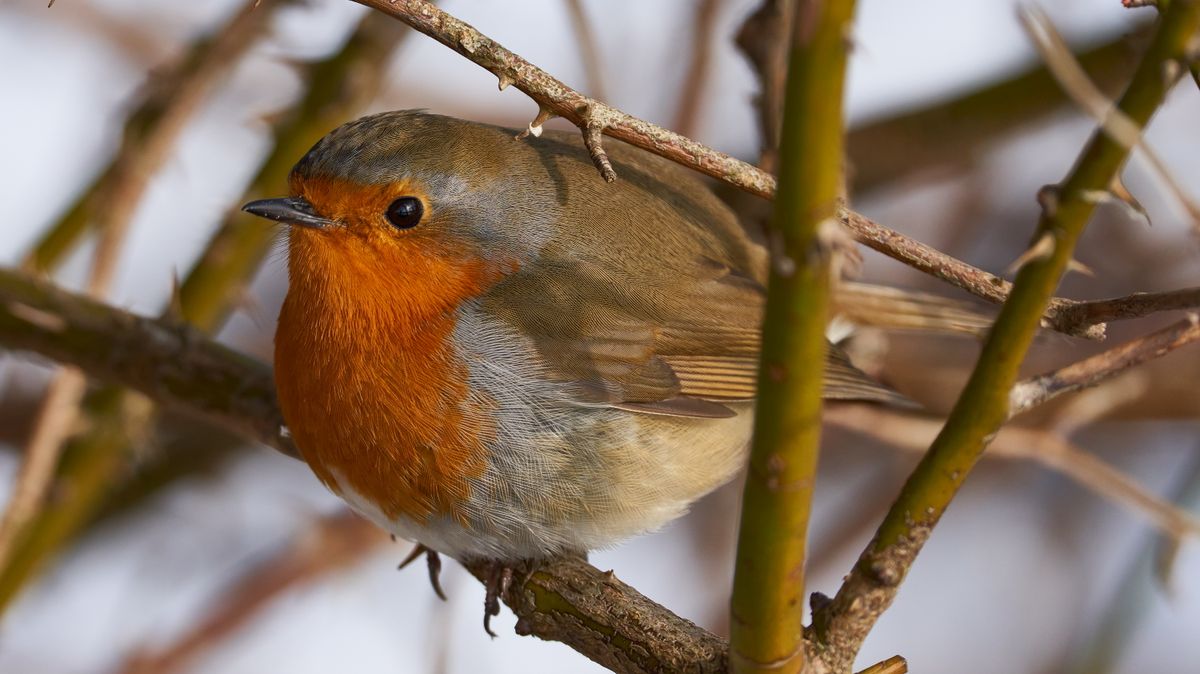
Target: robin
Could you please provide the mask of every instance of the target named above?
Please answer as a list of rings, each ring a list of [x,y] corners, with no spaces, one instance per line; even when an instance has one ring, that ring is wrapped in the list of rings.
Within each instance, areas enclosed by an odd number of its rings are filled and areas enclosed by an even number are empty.
[[[600,179],[577,134],[548,131],[539,138],[515,143],[514,130],[416,111],[397,111],[365,117],[332,131],[302,158],[290,174],[291,197],[250,202],[244,210],[288,225],[289,285],[275,338],[275,377],[284,418],[302,456],[322,482],[362,514],[396,535],[460,558],[516,561],[598,549],[680,517],[692,502],[724,483],[744,465],[750,435],[767,265],[766,251],[747,236],[735,215],[692,171],[618,141],[606,146],[620,179],[611,185]],[[825,366],[826,398],[893,402],[899,395],[869,380],[833,348]]]

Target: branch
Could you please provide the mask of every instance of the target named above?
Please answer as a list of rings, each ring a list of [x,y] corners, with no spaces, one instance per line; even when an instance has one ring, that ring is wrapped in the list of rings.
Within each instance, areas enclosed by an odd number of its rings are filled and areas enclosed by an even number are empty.
[[[1117,298],[1073,303],[1063,307],[1056,317],[1057,326],[1063,331],[1068,333],[1084,326],[1097,325],[1112,321],[1135,319],[1160,312],[1200,308],[1200,286],[1170,291],[1150,293],[1139,293]]]
[[[299,455],[284,432],[282,416],[278,412],[271,372],[258,362],[210,340],[186,325],[136,316],[7,271],[0,271],[0,342],[9,348],[32,351],[78,367],[93,377],[140,391],[164,407],[200,416],[206,420],[255,439],[294,457]]]
[[[1130,144],[1118,142],[1102,129],[1095,132],[1066,180],[1043,200],[1043,212],[1037,227],[1034,248],[1044,251],[1031,257],[1021,268],[963,392],[943,428],[903,488],[897,500],[832,601],[814,612],[813,639],[828,652],[833,671],[848,671],[864,639],[891,602],[921,548],[988,443],[1008,417],[1008,395],[1053,292],[1072,257],[1074,247],[1096,207],[1096,195],[1106,193],[1130,153]],[[1163,78],[1165,65],[1181,61],[1200,24],[1200,5],[1194,0],[1174,0],[1118,106],[1122,113],[1140,130],[1164,100],[1169,82]]]
[[[136,316],[8,271],[0,270],[0,345],[48,356],[84,369],[93,377],[139,390],[160,405],[190,414],[294,456],[295,449],[283,431],[269,367],[173,322]],[[537,568],[522,582],[515,583],[503,599],[518,617],[517,632],[563,642],[593,660],[618,672],[720,672],[725,670],[726,647],[724,641],[653,602],[613,576],[577,559],[556,559]],[[483,566],[466,564],[471,572],[482,579],[489,572]]]
[[[909,239],[849,209],[843,209],[840,214],[843,224],[851,230],[857,241],[885,255],[990,302],[1000,304],[1006,301],[1012,289],[1011,283],[995,275],[972,266],[923,243]],[[1066,321],[1061,317],[1076,305],[1076,301],[1052,297],[1044,314],[1041,325],[1063,333],[1093,339],[1104,339],[1106,327],[1101,323],[1090,323],[1078,320]]]
[[[714,150],[683,136],[639,119],[581,94],[462,21],[439,9],[425,0],[354,0],[359,3],[394,17],[450,48],[496,75],[502,88],[510,84],[537,102],[542,110],[570,121],[583,131],[591,127],[602,133],[650,151],[765,198],[773,196],[775,189],[774,177],[746,163]]]
[[[808,8],[797,16],[791,38],[781,148],[781,185],[768,235],[771,256],[754,415],[754,430],[743,494],[730,618],[730,663],[733,673],[803,672],[810,663],[804,647],[803,610],[807,533],[820,446],[822,374],[810,364],[824,361],[827,346],[825,332],[828,316],[839,197],[843,190],[844,128],[842,109],[848,35],[854,12],[855,0],[832,0]]]
[[[693,135],[703,111],[701,103],[709,87],[714,35],[717,23],[720,0],[700,0],[694,10],[691,34],[691,53],[674,117],[673,126],[681,134],[687,136]]]
[[[1017,383],[1010,392],[1009,413],[1010,418],[1044,403],[1063,394],[1077,391],[1095,385],[1128,369],[1165,354],[1200,339],[1200,316],[1191,313],[1187,318],[1157,331],[1058,370]]]
[[[574,34],[579,47],[579,52],[588,85],[593,97],[601,99],[606,98],[602,64],[600,56],[601,52],[598,46],[594,30],[581,0],[566,0],[566,6]]]

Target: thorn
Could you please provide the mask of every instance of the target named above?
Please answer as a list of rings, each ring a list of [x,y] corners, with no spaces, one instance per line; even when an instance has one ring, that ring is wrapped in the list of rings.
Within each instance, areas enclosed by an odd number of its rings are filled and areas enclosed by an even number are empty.
[[[1027,264],[1034,261],[1044,260],[1053,254],[1055,245],[1055,240],[1052,234],[1047,232],[1042,234],[1034,244],[1017,258],[1006,270],[1006,274],[1014,274]]]
[[[1059,185],[1045,185],[1037,192],[1036,199],[1043,212],[1046,217],[1053,217],[1057,211],[1059,202],[1060,190]]]
[[[167,307],[165,313],[167,318],[172,321],[181,322],[184,317],[184,313],[181,289],[182,284],[177,269],[172,268],[171,277],[171,291]]]
[[[1116,176],[1110,186],[1110,192],[1113,197],[1135,214],[1144,219],[1147,225],[1152,225],[1148,212],[1144,207],[1132,194],[1123,183],[1119,176]]]
[[[1089,277],[1096,278],[1096,273],[1092,269],[1083,263],[1073,258],[1068,261],[1067,267],[1067,271],[1080,273]]]
[[[521,140],[531,135],[536,138],[541,136],[543,124],[556,115],[548,109],[539,105],[539,110],[536,116],[529,124],[527,129],[515,136],[515,140]]]
[[[507,87],[514,83],[514,80],[506,73],[500,73],[498,76],[498,89],[503,92]]]

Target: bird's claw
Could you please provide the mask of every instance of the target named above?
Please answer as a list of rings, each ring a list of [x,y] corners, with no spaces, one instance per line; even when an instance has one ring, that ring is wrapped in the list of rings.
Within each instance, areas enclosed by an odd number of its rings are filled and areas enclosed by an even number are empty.
[[[499,615],[500,609],[500,599],[511,589],[514,573],[513,567],[500,562],[492,562],[490,566],[489,576],[485,584],[484,616],[483,623],[485,631],[493,638],[497,636],[490,626],[490,621],[493,616]]]
[[[440,583],[440,574],[442,566],[439,554],[435,551],[423,545],[418,543],[404,560],[399,564],[398,569],[403,569],[414,561],[423,554],[426,558],[430,583],[437,596],[445,602],[447,598]]]

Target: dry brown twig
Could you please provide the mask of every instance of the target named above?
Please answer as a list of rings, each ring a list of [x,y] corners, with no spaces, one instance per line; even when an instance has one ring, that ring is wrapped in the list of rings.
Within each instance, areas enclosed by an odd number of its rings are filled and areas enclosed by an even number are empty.
[[[1002,428],[987,451],[985,457],[1028,460],[1039,463],[1064,475],[1101,496],[1122,504],[1145,518],[1171,540],[1179,540],[1188,536],[1200,536],[1200,520],[1194,515],[1150,493],[1128,476],[1073,444],[1056,431],[1044,429],[1009,426]],[[910,416],[885,409],[856,405],[830,407],[826,419],[829,423],[876,439],[886,444],[917,453],[924,452],[942,424],[942,420]]]
[[[1017,383],[1010,392],[1010,417],[1019,414],[1061,395],[1095,385],[1128,369],[1152,359],[1160,357],[1176,349],[1200,339],[1200,316],[1190,313],[1187,318],[1164,328],[1058,370]]]

